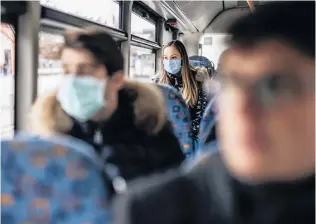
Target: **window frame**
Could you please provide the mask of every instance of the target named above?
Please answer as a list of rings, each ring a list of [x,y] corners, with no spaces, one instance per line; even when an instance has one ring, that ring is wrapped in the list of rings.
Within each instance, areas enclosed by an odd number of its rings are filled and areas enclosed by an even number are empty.
[[[160,16],[157,14],[150,8],[143,3],[144,2],[138,1],[134,1],[133,4],[132,8],[132,12],[133,12],[139,16],[143,19],[151,23],[156,26],[157,26],[158,21]],[[146,16],[148,17],[144,17],[144,14],[148,15]],[[156,27],[155,27],[156,29],[158,28]]]
[[[154,41],[148,40],[133,34],[131,34],[131,44],[134,45],[142,45],[141,47],[147,48],[149,47],[155,49],[160,49],[161,47],[158,41],[159,41],[159,36],[162,31],[158,29],[158,22],[162,17],[160,16],[142,2],[140,1],[134,1],[133,4],[132,9],[132,13],[130,14],[134,13],[140,17],[142,19],[154,25],[155,29],[155,39]],[[144,14],[146,14],[145,18]],[[148,47],[145,46],[147,45]]]
[[[18,74],[19,69],[18,68],[19,64],[18,63],[18,48],[17,39],[20,34],[19,29],[18,23],[19,17],[27,13],[27,2],[19,1],[4,1],[2,2],[1,3],[1,23],[5,23],[13,26],[15,30],[15,35],[14,52],[15,50],[14,58],[15,62],[14,69],[15,73],[14,74],[13,89],[14,95],[10,100],[12,104],[13,114],[12,112],[13,120],[13,124],[12,122],[13,130],[13,136],[17,130],[18,124],[18,109],[17,105],[18,101],[17,86],[18,81],[20,78]]]
[[[157,50],[161,48],[159,44],[155,42],[150,41],[134,35],[132,35],[131,38],[131,45],[140,47],[144,48]]]
[[[84,23],[88,22],[89,24],[84,26],[79,25],[79,27],[83,27],[90,26],[90,24],[90,23],[101,26],[101,27],[105,27],[116,30],[122,30],[121,23],[122,6],[122,2],[121,1],[113,0],[104,0],[106,1],[110,1],[113,3],[117,4],[119,8],[118,19],[118,27],[114,27],[86,18],[83,17],[85,16],[75,15],[75,13],[69,12],[69,13],[64,11],[67,11],[63,8],[56,8],[47,6],[44,4],[40,2],[40,5],[42,9],[42,11],[46,9],[50,9],[59,13],[69,16],[68,19],[73,17],[83,20],[81,21],[85,21]],[[62,19],[64,23],[68,24],[72,24],[72,22],[68,22],[67,20],[63,19]],[[41,19],[43,18],[43,14],[41,14]],[[78,27],[78,24],[77,25]]]
[[[72,28],[76,28],[81,29],[85,27],[95,27],[97,28],[105,31],[112,35],[116,41],[123,41],[127,40],[127,36],[126,32],[122,31],[122,30],[100,24],[92,21],[86,20],[76,16],[67,14],[54,9],[49,8],[44,6],[41,6],[41,28],[47,29],[47,30],[51,29],[52,31],[50,32],[62,32],[66,29]]]
[[[27,6],[26,2],[22,1],[2,1],[1,4],[1,10],[3,10],[1,13],[1,23],[6,23],[14,26],[17,27],[17,23],[18,17],[26,13],[27,11]]]
[[[157,63],[157,51],[159,51],[162,47],[160,41],[160,36],[163,31],[162,29],[159,29],[159,21],[164,18],[162,17],[144,3],[141,1],[134,1],[133,3],[132,10],[131,14],[134,13],[139,16],[146,21],[150,22],[151,23],[155,26],[155,41],[148,40],[143,38],[136,35],[131,34],[131,47],[133,46],[152,50],[155,60],[155,74],[157,71],[158,66]],[[144,17],[143,15],[145,12],[146,16]]]

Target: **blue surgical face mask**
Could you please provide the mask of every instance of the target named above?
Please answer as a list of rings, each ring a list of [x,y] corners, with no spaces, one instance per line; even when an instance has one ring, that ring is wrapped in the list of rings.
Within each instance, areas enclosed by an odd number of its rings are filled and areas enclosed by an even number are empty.
[[[105,91],[106,85],[106,80],[100,80],[88,75],[87,76],[65,75],[57,94],[57,99],[61,105],[62,109],[68,114],[81,122],[85,122],[94,116],[101,109],[106,106],[106,102],[104,98]]]
[[[164,65],[164,69],[170,74],[176,76],[177,74],[182,75],[178,73],[180,72],[182,66],[181,63],[181,59],[176,59],[168,60],[164,59],[163,63]]]

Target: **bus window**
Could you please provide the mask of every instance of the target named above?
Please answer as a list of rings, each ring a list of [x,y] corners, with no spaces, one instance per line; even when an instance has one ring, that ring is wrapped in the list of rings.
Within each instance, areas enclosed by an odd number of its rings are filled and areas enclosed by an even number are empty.
[[[1,49],[0,54],[0,99],[0,138],[12,138],[14,133],[14,99],[15,89],[14,85],[15,77],[15,42],[15,29],[12,25],[1,23],[1,31],[0,36],[1,40],[0,49]]]
[[[49,92],[56,88],[60,81],[63,72],[61,60],[60,62],[59,57],[59,52],[64,40],[61,35],[40,32],[39,37],[39,45],[38,68],[38,73],[37,92],[38,96]]]
[[[118,2],[111,0],[91,0],[87,1],[67,0],[41,0],[40,3],[44,6],[72,15],[88,20],[104,25],[119,29],[118,28],[120,23],[119,19],[120,15],[119,10],[120,12],[120,6]]]
[[[131,34],[154,42],[156,41],[156,29],[155,24],[152,23],[145,19],[140,17],[139,15],[134,12],[132,12],[131,19]]]
[[[144,48],[133,46],[131,46],[130,61],[130,77],[135,80],[149,82],[151,79],[155,74],[155,55],[152,50]]]
[[[225,38],[228,36],[225,34],[206,34],[201,38],[200,42],[201,46],[202,44],[201,55],[207,58],[214,63],[215,68],[217,69],[218,62],[219,58],[222,53],[227,47],[225,43]]]

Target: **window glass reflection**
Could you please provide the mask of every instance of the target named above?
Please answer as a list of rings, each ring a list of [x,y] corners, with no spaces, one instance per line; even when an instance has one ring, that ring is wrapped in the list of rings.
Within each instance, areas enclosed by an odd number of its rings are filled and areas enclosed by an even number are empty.
[[[130,77],[137,80],[141,81],[150,82],[152,77],[155,75],[155,55],[152,51],[152,50],[134,46],[131,46],[130,63]]]
[[[138,36],[147,40],[149,40],[155,42],[156,40],[156,35],[155,24],[152,23],[143,18],[140,17],[140,16],[133,12],[131,18],[131,33],[136,36]]]
[[[63,71],[59,53],[64,41],[63,37],[61,35],[42,32],[40,32],[39,37],[39,46],[38,71],[37,94],[40,95],[47,93],[49,93],[57,87],[60,82]]]
[[[15,90],[14,86],[15,76],[15,30],[14,26],[5,23],[1,23],[0,42],[0,78],[0,139],[8,139],[13,137],[14,133],[14,100]]]
[[[119,13],[120,7],[118,3],[112,0],[93,0],[85,1],[87,0],[82,1],[72,0],[40,0],[41,5],[60,11],[66,13],[85,19],[118,29],[119,27]]]

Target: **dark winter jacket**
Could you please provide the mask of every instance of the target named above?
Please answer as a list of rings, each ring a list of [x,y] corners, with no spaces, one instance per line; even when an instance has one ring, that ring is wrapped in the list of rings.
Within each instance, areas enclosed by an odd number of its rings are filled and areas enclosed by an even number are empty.
[[[172,127],[167,118],[164,105],[164,101],[159,89],[155,85],[128,81],[127,80],[124,88],[119,91],[118,100],[118,107],[111,117],[101,122],[97,122],[89,121],[84,123],[80,123],[64,113],[56,99],[56,93],[38,99],[33,107],[32,119],[33,123],[32,128],[33,133],[41,135],[54,134],[58,133],[67,134],[86,141],[91,144],[104,160],[105,167],[111,164],[118,168],[118,174],[128,181],[136,177],[163,171],[171,167],[177,166],[185,159],[176,136],[173,133]]]
[[[220,154],[213,153],[200,160],[196,165],[192,167],[187,171],[171,171],[163,175],[157,175],[150,178],[138,180],[126,193],[122,194],[117,197],[113,206],[114,216],[114,223],[119,224],[207,224],[213,223],[218,224],[308,224],[315,223],[315,175],[305,179],[291,182],[268,183],[262,184],[250,184],[242,183],[231,176],[227,170],[221,158]]]

